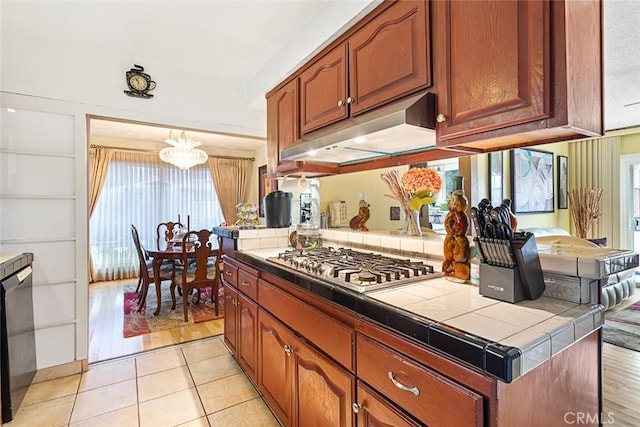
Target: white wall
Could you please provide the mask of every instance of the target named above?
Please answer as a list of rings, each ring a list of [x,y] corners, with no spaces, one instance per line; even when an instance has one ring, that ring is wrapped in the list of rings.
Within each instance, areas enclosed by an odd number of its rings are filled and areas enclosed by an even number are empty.
[[[85,142],[85,116],[77,104],[2,94],[2,132],[0,142],[0,252],[9,253],[34,252],[33,278],[34,282],[33,294],[37,361],[38,369],[84,359],[87,355],[88,316],[87,221],[87,152]],[[14,112],[9,112],[6,107],[14,108]]]
[[[92,51],[72,42],[62,44],[55,41],[2,31],[0,99],[3,110],[1,151],[2,159],[1,182],[2,218],[0,222],[0,252],[34,252],[34,302],[38,369],[87,359],[88,313],[88,270],[87,151],[88,147],[86,117],[92,115],[118,118],[254,136],[265,136],[266,113],[246,107],[244,87],[210,79],[196,73],[186,75],[161,64],[146,64],[159,84],[151,100],[132,98],[125,95],[124,71],[131,67],[135,59],[104,51]],[[20,115],[32,116],[33,120],[12,122],[5,114],[7,106],[16,109]],[[248,198],[257,202],[256,176],[253,170],[248,178],[250,184]],[[34,148],[25,148],[25,141],[33,141]],[[64,178],[64,185],[51,185]],[[46,167],[36,165],[44,159]]]
[[[82,44],[71,41],[59,42],[54,38],[46,39],[24,34],[2,31],[2,64],[1,87],[4,92],[62,100],[83,104],[88,113],[96,107],[113,109],[108,116],[208,130],[264,137],[266,133],[266,116],[264,110],[248,109],[244,86],[233,82],[216,80],[197,73],[185,73],[159,63],[144,63],[143,59],[124,56],[116,52],[101,50],[91,50]],[[157,83],[153,99],[132,98],[124,94],[126,87],[125,73],[137,61],[142,62]]]

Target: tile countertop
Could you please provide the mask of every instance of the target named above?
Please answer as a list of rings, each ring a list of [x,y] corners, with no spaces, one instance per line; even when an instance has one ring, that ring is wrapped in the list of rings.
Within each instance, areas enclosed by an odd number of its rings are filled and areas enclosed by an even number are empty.
[[[543,296],[533,301],[526,300],[513,304],[496,300],[480,295],[477,287],[471,285],[454,283],[442,278],[438,278],[402,285],[396,288],[386,289],[359,294],[265,260],[284,251],[287,247],[266,248],[240,250],[241,261],[256,262],[258,267],[280,276],[321,296],[466,362],[507,382],[525,374],[586,335],[602,326],[604,321],[604,308],[600,305],[574,303]]]
[[[0,253],[0,264],[3,264],[8,261],[22,254],[16,253]]]

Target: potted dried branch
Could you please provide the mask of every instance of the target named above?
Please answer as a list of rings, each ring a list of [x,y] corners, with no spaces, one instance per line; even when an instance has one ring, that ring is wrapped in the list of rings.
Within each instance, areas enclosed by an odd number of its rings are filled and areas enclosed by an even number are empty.
[[[593,224],[601,214],[600,211],[601,198],[603,190],[602,188],[584,187],[586,188],[575,188],[570,190],[569,195],[570,209],[573,220],[580,238],[586,239]]]

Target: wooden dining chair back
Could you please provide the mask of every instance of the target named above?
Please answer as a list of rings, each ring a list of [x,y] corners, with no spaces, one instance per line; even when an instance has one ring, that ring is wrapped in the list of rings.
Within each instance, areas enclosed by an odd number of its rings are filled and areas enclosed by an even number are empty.
[[[139,235],[136,227],[132,223],[131,230],[132,238],[134,242],[140,265],[140,275],[142,288],[137,292],[139,293],[138,300],[140,302],[146,301],[146,298],[150,284],[155,282],[155,277],[153,272],[152,261],[147,258],[144,250],[140,242]],[[160,280],[170,280],[173,282],[175,274],[173,268],[160,268]]]
[[[180,286],[182,293],[184,318],[185,322],[188,321],[188,307],[190,295],[192,290],[198,290],[198,304],[199,302],[199,289],[211,288],[211,302],[214,304],[215,314],[218,315],[218,292],[220,271],[216,267],[219,249],[213,249],[213,245],[210,240],[211,234],[211,230],[203,229],[199,231],[189,231],[184,235],[182,243],[182,259],[183,265],[188,267],[177,268],[175,283],[171,287],[172,309],[175,309],[176,302],[175,295],[175,285]]]
[[[183,226],[183,223],[177,222],[167,221],[169,222],[163,222],[159,224],[156,229],[158,250],[160,249],[168,242],[172,241],[176,237],[177,233]]]

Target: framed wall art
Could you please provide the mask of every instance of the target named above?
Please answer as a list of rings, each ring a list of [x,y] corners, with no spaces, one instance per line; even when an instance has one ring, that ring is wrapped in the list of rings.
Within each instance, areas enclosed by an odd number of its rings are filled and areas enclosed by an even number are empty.
[[[515,213],[537,213],[554,212],[554,174],[553,153],[530,149],[513,149],[511,153],[511,179],[512,205]]]
[[[275,180],[267,179],[267,166],[263,165],[258,168],[258,195],[259,217],[264,217],[264,196],[269,193],[273,191],[277,190],[277,181]]]
[[[491,201],[494,206],[499,206],[504,197],[503,190],[503,152],[493,152],[488,154],[488,165],[489,175],[488,177],[489,189],[488,193]]]
[[[557,201],[557,209],[568,209],[568,158],[565,156],[557,156],[557,174],[558,178],[557,190],[558,194]]]

